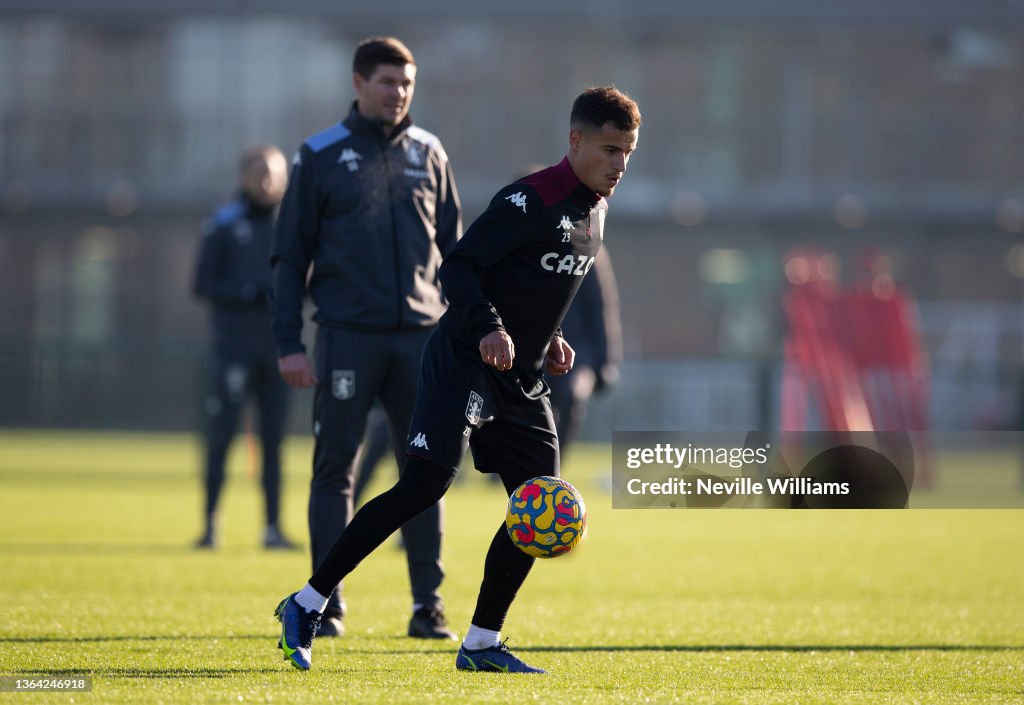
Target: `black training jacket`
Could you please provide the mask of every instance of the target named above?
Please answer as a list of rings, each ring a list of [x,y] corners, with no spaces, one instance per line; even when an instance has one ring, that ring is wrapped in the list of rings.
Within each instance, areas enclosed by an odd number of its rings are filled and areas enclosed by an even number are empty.
[[[444,330],[463,344],[476,349],[481,339],[491,331],[506,330],[515,345],[514,369],[536,371],[541,369],[550,343],[584,277],[593,264],[602,241],[607,202],[577,179],[566,158],[558,165],[544,169],[500,190],[493,198],[487,210],[468,228],[465,236],[446,257],[440,275],[450,307],[440,322]]]
[[[248,359],[272,354],[273,349],[267,300],[271,277],[268,256],[273,227],[273,210],[256,207],[241,195],[218,208],[202,227],[203,234],[194,275],[193,292],[211,305],[214,348],[219,355],[235,359]]]
[[[307,287],[316,308],[315,320],[320,324],[356,330],[389,331],[436,325],[445,308],[437,276],[441,260],[461,236],[460,206],[450,164],[437,137],[405,120],[388,139],[377,124],[364,119],[353,104],[347,119],[307,139],[294,156],[289,186],[281,207],[272,248],[273,286],[272,296],[273,330],[279,356],[301,352],[302,300]]]

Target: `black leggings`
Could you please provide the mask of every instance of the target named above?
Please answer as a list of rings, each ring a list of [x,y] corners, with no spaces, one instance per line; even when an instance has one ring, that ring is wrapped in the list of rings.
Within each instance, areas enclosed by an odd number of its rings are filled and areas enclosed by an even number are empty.
[[[454,479],[454,472],[424,458],[409,455],[403,475],[392,488],[366,503],[354,516],[308,582],[321,595],[326,595],[368,555],[406,522],[434,504],[444,495]],[[481,628],[500,631],[509,608],[532,566],[534,559],[516,548],[508,536],[503,520],[492,541],[485,560],[484,575],[472,623]],[[509,494],[517,488],[518,481],[505,481],[506,490]]]
[[[500,631],[510,607],[520,588],[525,581],[536,559],[516,547],[510,538],[503,519],[491,543],[485,560],[484,573],[475,611],[471,623],[476,626],[489,630]],[[525,478],[507,478],[503,476],[502,481],[508,496],[512,494]]]

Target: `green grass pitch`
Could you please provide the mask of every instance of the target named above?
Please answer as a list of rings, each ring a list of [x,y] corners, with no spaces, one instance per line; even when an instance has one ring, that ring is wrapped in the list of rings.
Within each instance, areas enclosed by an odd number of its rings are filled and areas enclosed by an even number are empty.
[[[306,553],[268,553],[258,549],[260,500],[240,442],[234,450],[223,505],[225,546],[212,554],[186,548],[199,532],[198,441],[185,435],[6,432],[0,433],[0,646],[0,675],[92,674],[92,693],[0,694],[4,703],[560,703],[1007,703],[1024,701],[1024,512],[1018,509],[821,512],[733,510],[614,510],[602,482],[611,458],[607,446],[578,447],[562,473],[584,493],[590,513],[590,533],[577,554],[536,564],[510,615],[504,633],[515,652],[551,673],[540,677],[455,672],[455,646],[405,638],[410,601],[403,554],[390,541],[363,563],[347,584],[348,636],[315,643],[313,672],[303,673],[288,667],[275,647],[279,627],[270,615],[279,598],[302,585],[310,570]],[[444,592],[452,625],[463,633],[472,614],[484,551],[503,513],[504,494],[471,470],[448,494]],[[288,442],[285,529],[304,541],[309,444],[294,438]],[[957,463],[1015,463],[1014,457],[965,455]],[[379,490],[394,468],[382,468]]]

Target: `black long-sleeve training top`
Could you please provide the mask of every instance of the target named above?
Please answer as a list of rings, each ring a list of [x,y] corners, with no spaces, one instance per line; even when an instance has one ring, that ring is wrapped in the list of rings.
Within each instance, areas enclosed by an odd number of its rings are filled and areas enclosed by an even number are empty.
[[[408,117],[386,138],[380,126],[362,117],[354,104],[345,120],[307,139],[294,156],[289,186],[281,207],[272,248],[273,283],[272,304],[274,336],[280,356],[301,352],[302,305],[310,262],[313,266],[307,286],[317,310],[315,320],[322,325],[369,331],[399,330],[435,325],[445,308],[437,276],[442,257],[454,246],[461,234],[461,212],[451,166],[437,136],[413,125]]]
[[[492,331],[505,330],[515,345],[514,368],[533,371],[542,369],[548,347],[585,275],[589,270],[602,243],[607,201],[579,181],[565,158],[558,165],[539,171],[502,189],[493,197],[487,210],[469,227],[465,235],[446,257],[439,275],[450,307],[440,322],[445,331],[466,346],[477,348],[481,339]]]

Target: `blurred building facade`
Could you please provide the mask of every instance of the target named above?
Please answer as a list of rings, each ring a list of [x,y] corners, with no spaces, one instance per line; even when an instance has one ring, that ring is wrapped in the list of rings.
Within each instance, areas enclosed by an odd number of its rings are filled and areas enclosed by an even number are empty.
[[[455,169],[469,222],[495,190],[528,163],[552,162],[564,154],[569,101],[587,85],[614,83],[637,98],[645,114],[638,151],[612,205],[608,244],[620,282],[627,363],[622,387],[590,423],[633,428],[755,427],[762,423],[756,380],[778,350],[783,257],[790,248],[811,245],[836,251],[851,278],[866,247],[889,253],[898,280],[918,296],[936,378],[937,427],[998,426],[1012,421],[1022,349],[1024,266],[1024,6],[1007,2],[735,2],[526,2],[503,8],[464,2],[293,2],[285,15],[270,2],[0,2],[0,372],[0,424],[162,428],[193,428],[205,349],[205,314],[188,293],[200,219],[231,194],[237,155],[249,143],[271,141],[290,152],[307,136],[342,117],[350,100],[350,58],[357,40],[375,32],[399,35],[412,47],[420,66],[413,118],[443,139]]]

